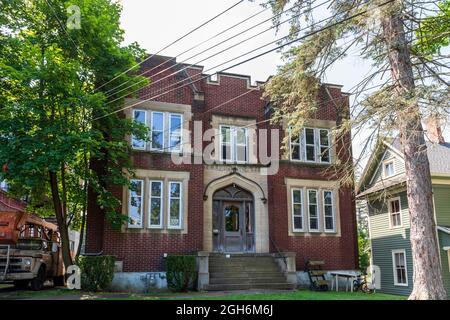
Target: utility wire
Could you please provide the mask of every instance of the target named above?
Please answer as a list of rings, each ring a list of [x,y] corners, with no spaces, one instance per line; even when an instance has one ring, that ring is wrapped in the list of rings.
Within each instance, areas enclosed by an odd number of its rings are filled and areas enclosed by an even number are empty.
[[[151,69],[141,73],[137,76],[142,76],[166,64],[191,51],[208,42],[229,31],[246,22],[263,13],[269,9],[269,7],[266,8],[252,15],[230,27],[220,32],[201,42],[186,50],[167,60],[152,68]],[[108,90],[104,93],[107,94],[121,87],[127,83],[131,81],[132,80],[127,80],[116,87]]]
[[[245,39],[201,60],[189,65],[158,80],[149,84],[149,85],[143,88],[139,88],[131,92],[127,93],[108,102],[105,104],[107,105],[114,102],[126,97],[135,92],[152,86],[170,77],[180,73],[198,64],[210,59],[231,49],[245,42],[249,41],[262,34],[277,27],[278,26],[272,26],[272,27],[262,31],[257,34]],[[285,36],[281,38],[274,40],[235,58],[231,59],[231,61],[237,60],[239,58],[266,47],[272,44],[277,43],[284,40],[290,36]],[[303,28],[298,31],[302,31],[324,22],[333,18],[332,16],[317,22],[314,25]],[[279,25],[283,24],[297,18],[297,17],[303,13],[300,13],[280,23]],[[229,61],[222,63],[202,72],[208,72],[229,62]],[[312,10],[321,6],[329,2],[330,0],[324,2],[308,10]],[[172,68],[173,67],[169,67],[159,72],[152,76],[154,77],[159,74]],[[116,94],[119,92],[134,86],[135,85],[131,85],[114,93]],[[183,80],[171,85],[172,86],[185,81],[185,80]],[[108,97],[107,98],[111,97],[112,95]],[[139,84],[139,82],[135,84]]]
[[[132,67],[124,71],[112,79],[108,81],[102,85],[96,88],[94,91],[96,91],[103,87],[119,78],[122,75],[127,73],[132,70],[136,67],[147,61],[156,55],[157,55],[168,48],[190,35],[201,28],[218,18],[234,8],[240,4],[244,2],[244,0],[240,0],[232,6],[221,12],[217,15],[198,26],[179,38],[167,45],[156,53],[139,62]]]
[[[332,23],[321,28],[316,30],[314,30],[307,34],[292,40],[252,57],[225,68],[215,74],[223,73],[228,70],[236,67],[263,56],[267,54],[281,49],[294,43],[304,39],[328,29],[335,27],[342,23],[360,16],[368,12],[369,8],[334,23]],[[186,86],[202,80],[209,77],[209,75],[195,80],[181,86],[162,93],[156,96],[137,102],[133,104],[114,111],[105,115],[93,119],[94,121],[122,111],[133,107],[143,103],[149,101],[178,89],[182,88]],[[222,65],[237,59],[250,53],[261,48],[261,47],[236,58],[230,60],[220,65]],[[389,0],[377,6],[379,8],[384,6],[394,1],[395,0]],[[369,9],[374,10],[375,8]],[[319,23],[323,21],[317,22]]]

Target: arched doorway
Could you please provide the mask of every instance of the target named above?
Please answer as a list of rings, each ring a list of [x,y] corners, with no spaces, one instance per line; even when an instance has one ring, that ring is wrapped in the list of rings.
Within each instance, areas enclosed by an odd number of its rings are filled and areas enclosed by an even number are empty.
[[[252,194],[248,191],[241,188],[235,184],[232,184],[215,192],[213,196],[213,202],[212,211],[213,219],[213,250],[216,252],[255,252],[254,213],[254,199]]]

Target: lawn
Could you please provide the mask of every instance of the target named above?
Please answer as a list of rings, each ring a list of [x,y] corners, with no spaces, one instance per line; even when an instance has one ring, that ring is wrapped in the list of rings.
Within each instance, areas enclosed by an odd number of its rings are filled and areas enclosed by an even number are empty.
[[[143,294],[119,293],[105,292],[91,293],[87,292],[73,291],[63,288],[47,288],[44,290],[36,292],[28,290],[13,290],[4,288],[0,293],[0,300],[8,299],[12,300],[21,299],[70,300],[403,300],[407,297],[378,293],[372,294],[328,291],[329,292],[315,292],[307,290],[285,291],[278,292],[274,291],[266,292],[240,292],[236,293],[230,292],[194,292],[184,293],[158,292]]]

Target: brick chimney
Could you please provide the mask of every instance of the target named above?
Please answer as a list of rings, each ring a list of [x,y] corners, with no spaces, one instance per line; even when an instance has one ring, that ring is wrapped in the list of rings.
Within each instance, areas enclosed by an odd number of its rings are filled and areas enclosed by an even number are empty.
[[[444,144],[445,142],[442,132],[441,127],[441,122],[438,116],[431,116],[427,118],[426,122],[426,126],[427,136],[430,141],[430,142],[435,143]]]

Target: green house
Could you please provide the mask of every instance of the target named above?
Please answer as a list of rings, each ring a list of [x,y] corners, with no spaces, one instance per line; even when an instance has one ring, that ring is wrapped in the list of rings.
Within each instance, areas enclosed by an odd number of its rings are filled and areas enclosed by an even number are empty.
[[[379,267],[379,291],[386,293],[408,295],[412,290],[413,268],[410,239],[410,222],[406,191],[405,167],[399,139],[379,142],[370,158],[357,187],[357,199],[367,206],[368,224],[371,243],[372,265]],[[430,163],[430,168],[432,179],[433,197],[438,238],[440,247],[440,258],[445,288],[450,294],[450,143],[440,142],[442,143],[427,143],[427,151]]]

